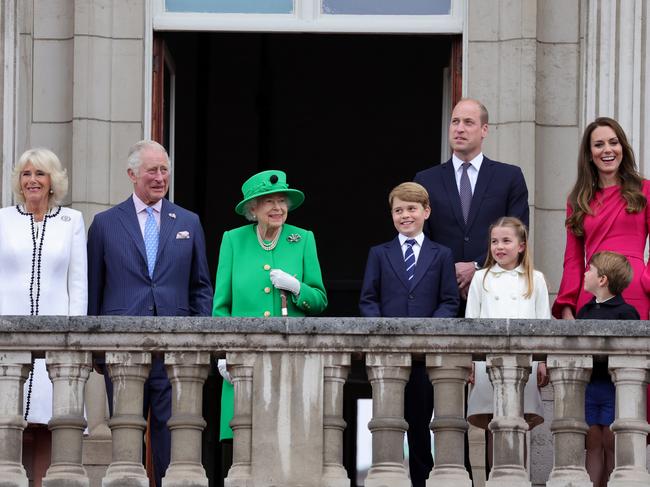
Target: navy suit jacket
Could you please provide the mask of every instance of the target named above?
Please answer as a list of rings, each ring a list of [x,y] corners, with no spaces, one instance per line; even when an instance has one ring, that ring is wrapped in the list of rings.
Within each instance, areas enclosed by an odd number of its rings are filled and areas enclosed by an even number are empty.
[[[210,316],[213,294],[206,257],[204,233],[197,215],[163,199],[160,217],[160,233],[158,250],[153,278],[149,277],[144,242],[132,198],[130,196],[125,202],[96,215],[88,232],[88,315],[119,315],[142,316],[152,315],[167,316]],[[187,234],[190,238],[177,238]]]
[[[529,224],[528,190],[521,169],[516,166],[494,161],[484,157],[475,187],[467,224],[463,220],[460,198],[452,160],[417,173],[414,180],[426,188],[429,194],[431,206],[431,214],[424,227],[425,234],[432,240],[450,248],[453,254],[455,262],[478,262],[481,266],[485,262],[489,239],[488,230],[490,225],[502,216],[513,216],[519,218],[525,225]]]
[[[459,304],[459,297],[455,274],[455,269],[451,251],[447,248],[432,241],[425,237],[416,264],[414,277],[410,284],[407,280],[403,253],[397,236],[392,241],[370,248],[360,299],[360,311],[362,316],[369,317],[456,317]]]

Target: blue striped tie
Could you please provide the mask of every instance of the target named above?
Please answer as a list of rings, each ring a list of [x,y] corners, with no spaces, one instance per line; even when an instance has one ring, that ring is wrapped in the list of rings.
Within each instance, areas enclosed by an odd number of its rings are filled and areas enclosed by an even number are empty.
[[[144,227],[144,240],[147,258],[147,264],[150,278],[152,278],[154,270],[158,247],[159,239],[159,233],[157,224],[153,212],[153,208],[147,206],[146,211],[148,215]]]
[[[405,263],[406,273],[407,279],[410,284],[414,277],[415,271],[416,261],[414,252],[413,247],[416,243],[416,239],[408,239],[404,242],[407,246],[404,257]]]

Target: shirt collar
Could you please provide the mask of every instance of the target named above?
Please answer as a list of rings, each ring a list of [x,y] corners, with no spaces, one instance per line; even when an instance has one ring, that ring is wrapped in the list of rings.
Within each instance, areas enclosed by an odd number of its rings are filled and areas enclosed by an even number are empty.
[[[518,265],[515,269],[511,270],[509,270],[502,268],[499,264],[495,264],[490,268],[490,272],[496,274],[500,274],[504,273],[513,275],[520,274],[524,274],[524,269],[522,265]]]
[[[483,155],[481,151],[476,157],[469,161],[470,165],[475,168],[477,172],[479,171],[483,160]],[[455,171],[457,172],[465,161],[462,160],[455,155],[457,154],[452,154],[452,161]]]
[[[133,192],[133,201],[136,209],[136,213],[140,213],[146,210],[148,206]],[[156,213],[160,214],[162,205],[162,198],[157,202],[151,206]]]
[[[424,233],[421,232],[420,234],[414,237],[409,237],[399,233],[398,236],[400,243],[401,246],[403,246],[407,240],[412,238],[416,240],[417,244],[421,247],[424,239]]]

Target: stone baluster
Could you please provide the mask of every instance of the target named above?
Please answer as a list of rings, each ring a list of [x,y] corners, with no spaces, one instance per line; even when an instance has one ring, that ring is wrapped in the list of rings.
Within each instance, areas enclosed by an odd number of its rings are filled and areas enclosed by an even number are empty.
[[[650,430],[646,416],[647,392],[647,369],[649,362],[647,356],[609,356],[609,368],[616,387],[616,418],[611,428],[615,435],[615,466],[608,483],[608,487],[638,487],[650,485],[650,476],[647,471],[646,464],[646,436]]]
[[[168,426],[171,432],[171,460],[170,465],[162,481],[162,487],[207,487],[209,482],[202,464],[202,433],[206,423],[202,416],[203,394],[203,385],[207,377],[210,363],[210,354],[206,352],[175,352],[165,354],[165,363],[168,375],[172,388],[172,416],[168,422]]]
[[[343,432],[347,424],[343,419],[343,390],[349,371],[351,359],[349,354],[323,354],[324,368],[324,381],[323,388],[324,415],[323,424],[324,431],[323,442],[323,468],[322,487],[350,487],[350,482],[347,473],[342,464],[343,446]]]
[[[410,374],[411,358],[410,354],[390,353],[367,353],[366,358],[368,377],[372,387],[373,403],[373,419],[367,424],[372,434],[372,463],[365,482],[365,487],[410,487],[411,483],[406,472],[403,462],[403,444],[404,434],[408,427],[404,417],[404,390]]]
[[[1,352],[0,357],[0,476],[2,487],[28,487],[28,479],[22,463],[23,432],[28,423],[23,418],[23,386],[28,376],[32,360],[30,352]]]
[[[52,448],[51,464],[43,480],[43,487],[89,487],[89,479],[86,471],[82,463],[82,438],[86,423],[84,416],[84,391],[86,382],[92,368],[92,354],[87,352],[61,351],[63,352],[46,352],[46,363],[49,375],[53,385],[53,395],[52,418],[49,423],[49,428],[52,432]]]
[[[584,407],[586,386],[589,380],[593,361],[591,356],[581,355],[548,355],[547,360],[547,366],[551,383],[554,391],[554,418],[551,425],[554,449],[554,465],[546,485],[548,487],[593,487],[585,468],[585,452],[584,448],[586,432],[588,428],[585,422],[585,411]]]
[[[493,466],[486,487],[527,487],[531,486],[525,466],[525,435],[528,430],[528,426],[523,417],[524,409],[524,398],[523,393],[531,368],[531,355],[516,354],[514,355],[487,355],[486,363],[489,376],[494,388],[494,416],[488,427],[493,435]]]
[[[143,352],[106,352],[106,362],[113,385],[113,417],[108,421],[112,432],[112,460],[102,481],[102,487],[149,487],[149,480],[142,463],[143,432],[146,426],[146,422],[143,417],[143,391],[144,383],[149,374],[151,363],[151,354]]]
[[[224,487],[252,487],[253,483],[251,467],[252,455],[252,421],[253,371],[256,355],[252,353],[227,353],[228,369],[233,380],[234,394],[234,416],[230,423],[233,433],[233,463],[224,482]]]
[[[431,354],[426,356],[426,364],[428,373],[434,389],[434,419],[430,425],[434,433],[434,448],[435,456],[434,467],[427,482],[428,487],[471,487],[472,483],[465,467],[464,454],[464,437],[468,428],[464,408],[466,383],[472,364],[472,356],[468,354]]]

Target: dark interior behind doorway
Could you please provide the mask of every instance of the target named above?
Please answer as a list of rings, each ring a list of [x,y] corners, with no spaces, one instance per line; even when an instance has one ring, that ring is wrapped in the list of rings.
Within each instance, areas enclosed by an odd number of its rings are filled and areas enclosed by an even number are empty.
[[[206,232],[209,263],[214,274],[222,231],[247,223],[234,212],[243,180],[259,170],[274,168],[286,170],[289,184],[306,192],[306,203],[290,215],[287,222],[314,230],[329,300],[328,316],[357,316],[358,293],[369,247],[395,236],[386,201],[390,188],[413,177],[416,171],[440,162],[440,147],[443,68],[449,64],[451,39],[444,36],[228,33],[162,33],[176,64],[175,201],[199,213]]]

